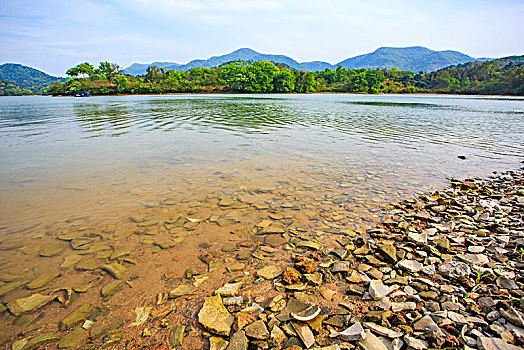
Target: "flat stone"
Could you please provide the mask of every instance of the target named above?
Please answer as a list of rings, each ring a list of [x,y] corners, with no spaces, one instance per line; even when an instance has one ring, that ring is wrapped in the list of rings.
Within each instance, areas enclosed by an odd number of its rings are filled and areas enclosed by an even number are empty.
[[[286,243],[288,241],[280,235],[276,235],[272,234],[267,236],[266,236],[264,240],[265,243],[273,247],[278,247]]]
[[[458,261],[454,259],[441,264],[438,268],[438,271],[442,274],[451,278],[458,279],[458,278],[467,277],[471,274],[471,269],[466,263]]]
[[[63,336],[58,345],[58,348],[70,348],[77,347],[82,340],[86,337],[88,332],[80,327]]]
[[[40,256],[45,257],[51,257],[56,256],[63,252],[66,248],[67,246],[64,242],[57,241],[45,246],[40,253]]]
[[[115,262],[114,263],[106,264],[101,266],[102,269],[106,271],[113,277],[116,279],[122,279],[126,270],[125,266],[122,265]]]
[[[116,280],[118,281],[113,281],[104,286],[101,290],[101,295],[104,297],[109,297],[121,290],[124,283],[124,281],[120,281]]]
[[[350,267],[349,262],[350,261],[336,261],[333,265],[332,271],[335,273],[340,272],[348,272]]]
[[[339,337],[344,341],[351,341],[360,340],[365,338],[365,331],[362,326],[361,322],[357,322],[352,325],[343,331],[341,332],[335,332],[330,335],[330,337]]]
[[[264,340],[269,338],[270,334],[263,320],[259,320],[252,323],[251,323],[245,327],[245,333],[248,337],[261,340]]]
[[[228,345],[226,349],[227,350],[247,350],[248,346],[248,339],[245,334],[246,333],[242,330],[238,330],[240,331],[235,332],[231,337]]]
[[[292,322],[292,325],[298,336],[300,338],[307,349],[311,348],[314,344],[315,342],[315,338],[310,328],[307,324]]]
[[[55,333],[44,333],[46,334],[41,334],[29,340],[22,348],[24,350],[33,350],[47,344],[56,342],[61,338]]]
[[[229,343],[229,342],[224,339],[220,337],[214,336],[213,336],[209,338],[209,344],[210,342],[209,350],[225,350]]]
[[[271,332],[270,337],[271,341],[275,342],[277,344],[281,344],[286,340],[286,336],[282,329],[275,325],[272,329]]]
[[[131,251],[127,250],[119,249],[121,250],[117,250],[113,251],[113,252],[110,257],[110,260],[114,260],[127,256],[131,254]]]
[[[501,339],[496,338],[480,337],[477,340],[477,345],[480,350],[521,350],[521,348],[507,343]]]
[[[178,286],[169,292],[169,298],[176,298],[181,296],[192,295],[196,294],[196,291],[190,286],[186,284],[183,284]]]
[[[385,336],[389,338],[398,338],[402,336],[403,334],[382,326],[376,324],[372,322],[365,322],[364,321],[363,326],[371,330],[372,332],[382,336]]]
[[[276,266],[272,265],[269,265],[257,271],[257,275],[265,279],[270,280],[274,279],[280,275],[283,271],[282,269]]]
[[[81,260],[82,260],[82,256],[77,254],[73,254],[64,258],[64,262],[59,266],[62,268],[71,268]]]
[[[471,265],[480,266],[482,266],[488,263],[489,263],[489,258],[484,254],[479,254],[463,253],[465,254],[461,254],[457,255],[457,258]]]
[[[387,348],[381,340],[368,330],[366,330],[365,329],[364,338],[358,341],[358,343],[359,347],[363,350],[388,350]]]
[[[514,290],[519,289],[519,288],[516,283],[512,280],[504,277],[498,277],[496,281],[497,284],[500,288]]]
[[[396,248],[393,244],[394,243],[380,243],[377,249],[380,254],[389,262],[394,263],[397,261],[397,257]]]
[[[404,338],[405,341],[408,346],[415,350],[425,350],[429,347],[428,343],[422,340],[406,335]]]
[[[404,269],[410,271],[408,272],[414,273],[419,272],[423,267],[424,266],[417,261],[415,260],[403,260],[398,263],[398,266]]]
[[[168,342],[169,346],[173,347],[176,346],[182,346],[183,344],[184,336],[185,326],[181,325],[174,325],[176,326],[172,327],[169,333],[168,338]]]
[[[458,324],[464,324],[468,323],[465,317],[462,315],[456,312],[452,311],[448,311],[448,318],[452,321]]]
[[[135,310],[136,316],[136,320],[130,325],[133,326],[139,326],[145,323],[147,320],[152,309],[152,307],[136,307]]]
[[[414,302],[395,302],[391,303],[391,311],[395,312],[399,312],[407,310],[415,310],[416,308],[416,303]]]
[[[421,233],[421,234],[411,231],[409,231],[408,234],[408,240],[415,243],[424,245],[427,244],[428,240],[428,236],[426,232]]]
[[[381,280],[372,280],[369,287],[369,292],[371,297],[375,300],[381,299],[382,298],[389,294],[389,287],[383,284]]]
[[[243,270],[245,268],[245,264],[243,263],[238,262],[231,265],[227,266],[227,270],[230,272],[239,271]]]
[[[312,241],[306,240],[308,241],[302,241],[297,243],[297,247],[310,249],[313,250],[319,250],[323,247],[322,246],[320,243]]]
[[[233,296],[237,294],[240,290],[242,286],[242,282],[237,282],[239,283],[234,283],[226,284],[220,288],[215,291],[215,295],[216,294],[223,296]]]
[[[7,308],[13,315],[18,316],[24,313],[33,311],[40,308],[44,306],[55,299],[57,297],[53,295],[48,296],[36,293],[30,296],[13,300],[7,304]]]
[[[26,288],[31,289],[37,289],[42,287],[46,285],[60,276],[60,273],[56,273],[54,274],[45,274],[41,275],[26,285]]]
[[[203,306],[198,314],[198,322],[207,330],[213,333],[224,336],[228,336],[234,320],[234,318],[223,305],[221,298],[219,295],[211,297],[205,298]]]
[[[427,329],[434,331],[434,330],[438,329],[438,326],[431,317],[432,316],[426,315],[419,320],[413,324],[413,328],[418,331],[423,331]]]
[[[59,323],[59,329],[62,331],[72,328],[84,322],[87,318],[92,310],[93,310],[92,306],[86,303],[82,305],[63,319]]]
[[[81,261],[77,264],[75,268],[78,270],[83,271],[89,271],[97,269],[100,265],[100,264],[96,259],[92,258],[88,258]]]

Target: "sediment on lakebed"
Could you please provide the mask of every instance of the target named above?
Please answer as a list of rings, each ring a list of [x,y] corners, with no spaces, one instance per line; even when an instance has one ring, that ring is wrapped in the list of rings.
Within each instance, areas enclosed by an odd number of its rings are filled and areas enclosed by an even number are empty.
[[[251,241],[239,243],[244,249],[227,261],[202,244],[200,260],[207,265],[208,274],[204,275],[187,270],[182,284],[160,294],[154,302],[137,302],[132,322],[118,316],[106,317],[109,312],[101,300],[110,298],[124,288],[132,288],[133,280],[125,275],[128,266],[133,263],[126,252],[113,251],[112,260],[99,268],[113,279],[108,283],[95,280],[87,288],[100,288],[101,301],[74,305],[65,318],[58,319],[56,325],[33,326],[29,323],[19,335],[0,340],[16,349],[35,349],[44,345],[48,347],[93,349],[97,348],[192,349],[234,350],[239,349],[420,349],[434,348],[487,349],[521,349],[524,343],[524,174],[521,170],[496,174],[488,179],[450,180],[450,186],[442,190],[388,206],[381,224],[360,235],[344,233],[323,240],[302,236],[298,230],[291,234],[288,227],[263,221],[255,227],[256,233]],[[41,287],[58,276],[47,275],[28,282],[15,279],[0,286],[3,295],[23,286],[35,292],[29,296],[11,300],[1,306],[1,312],[20,317],[26,315],[36,316],[36,311],[51,303],[67,304],[82,288],[41,292]],[[221,283],[212,291],[199,289],[204,280],[213,278]],[[212,275],[226,263],[227,273],[221,276]]]

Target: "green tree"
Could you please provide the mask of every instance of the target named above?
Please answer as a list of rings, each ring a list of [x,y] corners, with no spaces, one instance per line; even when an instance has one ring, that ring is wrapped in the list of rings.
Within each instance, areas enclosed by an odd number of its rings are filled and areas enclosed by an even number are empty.
[[[277,92],[289,92],[294,91],[295,87],[295,75],[288,69],[281,69],[281,71],[275,75],[273,84],[274,86],[274,90]]]
[[[104,62],[100,62],[97,71],[97,73],[102,75],[111,83],[113,78],[122,71],[119,65],[115,63],[111,63],[107,61]]]
[[[90,77],[93,75],[94,69],[93,65],[87,62],[83,62],[85,63],[78,64],[77,66],[71,68],[66,71],[66,74],[72,77],[76,77],[81,75]]]
[[[114,77],[113,82],[116,86],[117,91],[121,93],[125,91],[126,90],[128,81],[126,77],[122,75],[118,75]]]

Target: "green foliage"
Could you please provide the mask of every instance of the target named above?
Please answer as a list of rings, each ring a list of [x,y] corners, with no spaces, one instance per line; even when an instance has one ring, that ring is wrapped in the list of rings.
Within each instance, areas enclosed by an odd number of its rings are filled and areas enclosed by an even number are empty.
[[[83,62],[85,63],[78,64],[77,66],[71,68],[66,71],[66,74],[72,77],[82,76],[86,76],[91,77],[93,74],[94,70],[94,66],[87,62]]]
[[[43,72],[30,67],[24,66],[19,64],[8,63],[0,65],[0,79],[20,86],[28,89],[37,94],[42,93],[45,88],[57,82],[65,82],[67,79],[51,76]]]
[[[35,94],[30,90],[28,89],[7,81],[0,80],[0,96],[13,96],[30,95]]]
[[[102,61],[99,68],[94,70],[90,78],[73,77],[64,83],[56,83],[47,89],[47,93],[54,95],[74,94],[78,92],[88,92],[93,95],[123,93],[138,94],[190,92],[245,92],[249,93],[290,92],[327,92],[331,91],[373,93],[408,93],[425,92],[523,94],[524,66],[523,55],[500,60],[463,64],[427,74],[393,69],[346,69],[339,66],[336,70],[327,69],[317,72],[311,72],[292,70],[288,66],[265,61],[237,61],[228,63],[216,68],[193,68],[186,72],[162,69],[156,66],[148,67],[145,75],[140,77],[120,75],[118,65]]]

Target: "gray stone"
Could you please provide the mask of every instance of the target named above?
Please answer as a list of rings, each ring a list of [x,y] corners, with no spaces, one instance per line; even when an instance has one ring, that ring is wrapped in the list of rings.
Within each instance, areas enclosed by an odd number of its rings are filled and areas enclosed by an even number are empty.
[[[367,328],[371,330],[372,332],[382,336],[385,336],[389,338],[398,338],[402,336],[403,334],[390,329],[379,325],[372,322],[364,322],[363,325]]]
[[[428,348],[428,344],[426,341],[422,340],[406,335],[404,338],[404,340],[408,346],[409,347],[415,350],[425,350]]]
[[[381,340],[368,330],[366,330],[364,334],[364,339],[359,340],[358,344],[362,350],[388,350],[387,348]]]
[[[521,348],[517,346],[512,345],[505,342],[501,339],[495,338],[482,337],[477,338],[477,345],[480,350],[521,350]]]
[[[438,329],[438,326],[434,321],[429,315],[426,315],[419,320],[413,324],[413,328],[418,331],[424,331],[425,329],[434,330]]]
[[[369,292],[371,297],[375,300],[381,299],[382,298],[386,296],[389,292],[389,287],[383,284],[381,280],[372,280],[369,287]]]
[[[362,326],[360,322],[356,322],[345,330],[341,332],[335,332],[330,335],[330,337],[341,337],[339,338],[345,341],[352,341],[364,339],[365,335],[365,331]]]
[[[439,266],[438,271],[442,274],[451,278],[458,279],[458,278],[467,277],[471,274],[471,269],[467,264],[453,259],[444,263]]]
[[[414,260],[403,260],[398,263],[398,266],[404,269],[410,271],[408,272],[414,273],[419,272],[424,267],[418,261]]]

